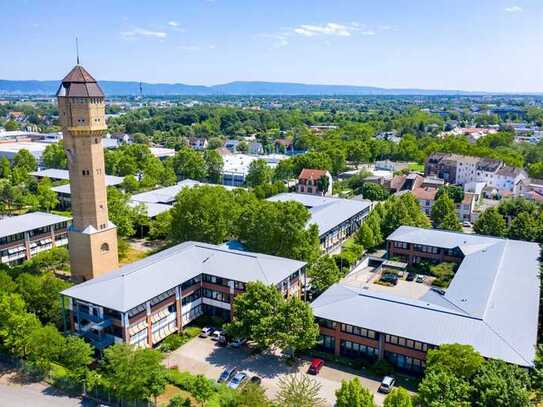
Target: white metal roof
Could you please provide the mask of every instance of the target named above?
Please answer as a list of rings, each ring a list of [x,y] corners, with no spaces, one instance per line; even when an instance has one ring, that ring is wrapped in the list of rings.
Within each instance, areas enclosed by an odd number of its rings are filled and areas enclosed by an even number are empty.
[[[267,284],[277,284],[304,266],[304,262],[273,256],[227,249],[223,247],[209,244],[193,242],[185,242],[173,247],[68,289],[61,293],[65,295],[122,312],[125,312],[166,291],[202,273],[243,282],[261,281]]]
[[[29,174],[38,177],[47,177],[53,180],[69,180],[69,171],[62,169],[43,169],[45,170],[35,171]],[[122,177],[110,175],[106,175],[106,186],[113,186],[118,185],[122,183],[124,178]],[[69,194],[69,188],[68,191]]]
[[[269,201],[276,202],[296,201],[308,208],[311,213],[311,217],[309,224],[316,224],[319,229],[319,236],[323,235],[338,225],[366,209],[371,205],[370,201],[325,197],[310,194],[290,193],[282,193],[268,198]]]
[[[49,226],[59,223],[71,220],[71,218],[42,212],[32,212],[17,216],[7,217],[0,220],[0,238],[32,230],[38,228]]]
[[[444,296],[431,291],[419,300],[408,299],[383,293],[337,285],[326,291],[312,304],[315,314],[320,317],[351,324],[436,345],[451,343],[471,344],[484,356],[503,360],[524,366],[531,366],[534,360],[537,337],[540,286],[539,275],[539,245],[535,243],[502,239],[484,236],[402,226],[390,235],[388,239],[445,248],[459,248],[465,256]]]

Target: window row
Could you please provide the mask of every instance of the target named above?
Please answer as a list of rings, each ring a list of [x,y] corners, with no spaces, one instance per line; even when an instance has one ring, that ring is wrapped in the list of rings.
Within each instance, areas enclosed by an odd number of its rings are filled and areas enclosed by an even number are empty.
[[[227,303],[230,303],[231,296],[229,294],[205,288],[203,288],[202,291],[202,295],[207,298]]]
[[[374,339],[376,339],[377,336],[375,331],[370,330],[346,324],[341,324],[341,331],[349,334]]]
[[[343,340],[341,340],[340,345],[340,354],[344,356],[356,357],[363,356],[368,356],[372,358],[377,358],[379,354],[378,349],[373,347],[368,346],[354,342]]]
[[[194,277],[189,280],[184,282],[181,286],[182,290],[184,290],[191,287],[196,284],[199,284],[201,281],[201,275],[199,275]]]
[[[325,335],[319,335],[319,336],[316,343],[317,348],[321,349],[322,350],[330,352],[334,352],[335,350],[335,338],[331,336]]]
[[[397,248],[408,249],[408,243],[406,242],[394,241],[393,244],[393,246]]]
[[[401,369],[413,371],[418,372],[422,372],[426,366],[425,361],[414,358],[400,354],[391,352],[385,352],[385,359],[394,365]]]
[[[198,289],[189,295],[185,297],[182,298],[182,305],[185,305],[190,303],[200,298],[201,298],[202,294],[201,293],[201,289]]]
[[[429,348],[429,345],[421,342],[392,335],[386,335],[385,340],[387,342],[396,345],[417,350],[426,352]]]
[[[439,252],[439,248],[437,247],[424,245],[416,244],[414,246],[414,250],[417,251],[425,253],[438,254]]]
[[[319,326],[324,327],[330,329],[336,329],[337,325],[338,324],[334,321],[322,318],[317,318],[317,324],[318,322]]]

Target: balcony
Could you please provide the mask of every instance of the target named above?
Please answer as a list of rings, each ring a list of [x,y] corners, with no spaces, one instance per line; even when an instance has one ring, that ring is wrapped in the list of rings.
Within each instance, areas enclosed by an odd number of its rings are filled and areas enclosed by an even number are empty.
[[[103,349],[108,346],[113,345],[115,341],[115,337],[110,334],[105,334],[103,333],[99,334],[90,330],[85,332],[81,332],[81,335],[90,341],[92,345],[98,349]]]

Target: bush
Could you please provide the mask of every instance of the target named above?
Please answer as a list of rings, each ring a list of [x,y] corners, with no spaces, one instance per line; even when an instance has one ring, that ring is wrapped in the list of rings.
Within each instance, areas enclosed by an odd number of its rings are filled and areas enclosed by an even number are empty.
[[[388,361],[384,360],[379,360],[373,364],[370,369],[375,375],[380,376],[384,376],[392,374],[394,371],[394,367]]]
[[[182,389],[191,393],[197,400],[202,401],[208,400],[217,390],[214,382],[201,375],[193,375],[188,372],[180,372],[175,368],[173,368],[168,371],[167,380],[172,384]]]
[[[161,343],[158,349],[163,352],[170,352],[178,348],[186,343],[193,338],[199,335],[201,329],[197,327],[189,327],[184,329],[182,333],[177,334],[173,334],[165,338]]]

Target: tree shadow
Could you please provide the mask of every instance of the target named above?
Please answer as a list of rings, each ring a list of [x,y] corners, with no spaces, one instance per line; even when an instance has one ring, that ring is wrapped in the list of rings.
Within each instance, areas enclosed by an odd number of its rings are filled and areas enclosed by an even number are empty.
[[[263,378],[273,378],[279,375],[292,373],[296,372],[303,361],[297,360],[287,364],[287,360],[268,351],[257,353],[251,352],[251,348],[243,347],[240,349],[234,349],[230,347],[224,347],[216,346],[214,350],[204,359],[210,364],[215,366],[224,368],[233,366],[242,371],[248,371]]]

